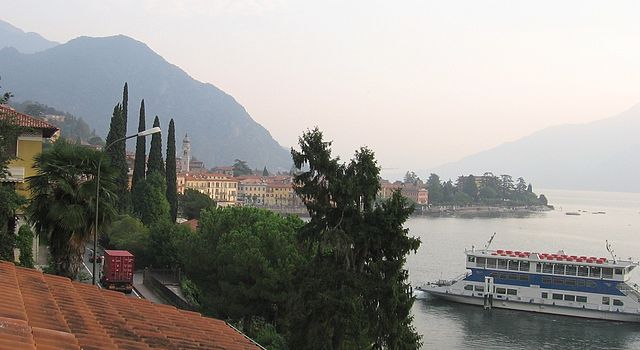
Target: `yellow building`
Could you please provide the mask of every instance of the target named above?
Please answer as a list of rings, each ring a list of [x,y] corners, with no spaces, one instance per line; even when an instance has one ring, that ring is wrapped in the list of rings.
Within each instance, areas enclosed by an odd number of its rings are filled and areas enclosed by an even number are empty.
[[[244,178],[240,179],[239,183],[238,196],[238,201],[244,204],[249,206],[256,205],[260,206],[265,204],[267,185],[263,180],[258,177],[252,177],[248,178]]]
[[[193,189],[205,194],[216,201],[217,205],[223,207],[236,205],[238,188],[238,181],[224,174],[207,172],[203,173],[195,173],[197,174],[182,173],[177,175],[177,181],[178,193],[184,194],[185,189]]]
[[[26,197],[31,197],[25,183],[25,179],[30,176],[35,175],[34,164],[34,157],[42,152],[43,146],[43,142],[47,139],[55,139],[59,130],[58,128],[44,121],[16,111],[10,107],[5,105],[0,105],[0,119],[24,128],[15,141],[15,147],[9,147],[8,153],[17,157],[9,163],[8,167],[9,175],[0,181],[5,182],[11,182],[16,184],[17,192]]]
[[[300,204],[297,196],[296,196],[291,183],[268,183],[266,187],[266,192],[265,203],[267,206],[280,207],[292,207],[296,206]]]

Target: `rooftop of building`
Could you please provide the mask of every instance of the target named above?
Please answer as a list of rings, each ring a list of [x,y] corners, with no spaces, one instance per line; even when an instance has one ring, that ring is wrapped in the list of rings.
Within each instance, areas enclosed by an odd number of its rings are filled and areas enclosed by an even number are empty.
[[[141,299],[130,298],[121,293],[99,289],[95,286],[73,282],[67,278],[42,273],[34,269],[21,268],[0,260],[0,345],[0,349],[148,349],[152,348],[189,349],[220,349],[238,350],[261,349],[261,347],[221,320],[204,317],[198,313],[176,309],[171,306],[157,304]]]
[[[22,127],[35,129],[39,129],[43,130],[43,135],[45,138],[49,138],[53,136],[59,129],[55,126],[45,121],[31,116],[23,113],[18,112],[14,109],[7,105],[0,105],[0,119],[4,120],[8,120],[13,123],[17,125]]]

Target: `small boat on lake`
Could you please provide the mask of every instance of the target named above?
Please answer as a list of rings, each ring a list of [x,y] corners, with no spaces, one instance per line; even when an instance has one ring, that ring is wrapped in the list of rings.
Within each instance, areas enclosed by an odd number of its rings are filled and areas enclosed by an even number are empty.
[[[640,291],[637,285],[629,283],[629,275],[640,263],[629,260],[618,260],[610,249],[607,242],[607,248],[612,254],[612,259],[582,255],[568,255],[561,251],[555,254],[497,249],[465,250],[467,272],[456,278],[429,283],[415,289],[416,299],[424,299],[427,295],[455,302],[482,306],[486,309],[499,308],[607,320],[631,322],[640,322]]]
[[[577,216],[582,215],[578,212],[566,212],[565,215],[570,215]]]

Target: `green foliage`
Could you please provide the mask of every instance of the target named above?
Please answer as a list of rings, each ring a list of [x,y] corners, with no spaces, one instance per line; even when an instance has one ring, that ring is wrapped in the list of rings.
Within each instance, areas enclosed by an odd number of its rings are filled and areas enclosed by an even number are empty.
[[[259,344],[269,350],[287,350],[288,348],[286,340],[283,335],[278,333],[276,328],[273,324],[266,322],[263,318],[253,316],[250,320],[250,326],[248,329],[244,329],[241,324],[237,326],[249,337],[254,340]]]
[[[124,119],[122,106],[118,103],[114,108],[110,124],[109,132],[106,141],[105,151],[108,155],[112,166],[117,170],[116,180],[116,194],[118,198],[117,208],[120,213],[126,213],[130,207],[130,194],[128,190],[128,164],[126,160],[126,142],[124,141],[126,129],[124,123]]]
[[[124,128],[124,134],[125,136],[127,132],[128,114],[128,85],[126,81],[123,88],[122,113]]]
[[[150,238],[149,249],[152,256],[152,265],[158,267],[181,268],[184,260],[183,254],[190,254],[192,252],[181,250],[181,247],[192,239],[194,233],[189,227],[172,223],[165,219],[150,226]]]
[[[215,201],[205,194],[193,189],[186,189],[183,195],[178,196],[178,204],[183,216],[187,219],[199,219],[201,211],[206,208],[215,207],[216,205]]]
[[[413,302],[408,281],[408,272],[403,268],[407,253],[418,249],[420,240],[408,236],[403,224],[413,209],[397,191],[392,198],[376,207],[374,202],[379,186],[379,168],[371,151],[365,148],[359,150],[349,164],[341,164],[331,156],[330,142],[324,142],[322,133],[317,129],[307,132],[299,139],[300,151],[291,150],[295,166],[299,169],[308,169],[295,176],[295,190],[307,207],[311,217],[298,236],[300,243],[310,252],[311,260],[298,270],[296,285],[299,292],[292,315],[290,347],[298,349],[338,349],[342,348],[417,349],[420,345],[420,338],[411,324],[410,308]]]
[[[188,302],[192,305],[199,309],[201,306],[200,298],[201,299],[202,292],[194,282],[186,278],[183,278],[180,285],[183,294]]]
[[[161,133],[156,133],[152,135],[150,150],[147,165],[147,177],[151,174],[155,172],[160,173],[164,178],[165,174],[164,162],[162,156],[162,148]],[[160,127],[160,123],[157,115],[154,120],[153,127]]]
[[[135,215],[140,218],[145,225],[150,226],[156,223],[170,220],[170,208],[166,198],[166,184],[164,176],[157,172],[149,174],[144,180],[137,183],[132,196],[135,210]]]
[[[244,330],[251,327],[252,317],[257,316],[270,323],[277,325],[278,329],[286,329],[289,322],[291,301],[296,291],[292,281],[295,271],[305,261],[305,256],[297,249],[296,232],[304,223],[298,218],[292,216],[284,217],[269,211],[255,208],[233,207],[231,208],[211,208],[203,210],[197,235],[184,246],[183,258],[186,272],[202,291],[202,304],[207,312],[221,318],[234,320],[242,323]]]
[[[429,203],[433,205],[469,205],[473,204],[477,205],[508,206],[513,207],[522,206],[539,205],[541,204],[535,193],[533,193],[531,184],[527,184],[523,177],[519,177],[514,185],[512,176],[505,174],[499,176],[499,177],[490,172],[486,172],[480,177],[476,177],[472,175],[458,177],[455,187],[450,181],[441,184],[439,178],[436,174],[432,174],[427,182],[429,193]]]
[[[422,181],[418,175],[415,172],[411,171],[407,171],[405,174],[403,182],[406,184],[418,185],[422,185]]]
[[[107,226],[115,214],[117,197],[115,193],[117,170],[112,167],[103,153],[79,145],[67,143],[63,140],[59,140],[51,148],[36,156],[34,166],[37,174],[26,179],[32,194],[32,199],[27,209],[27,214],[39,235],[48,236],[53,270],[60,275],[75,279],[79,271],[86,242],[91,238],[94,229],[96,194],[96,173],[99,160],[104,159],[101,167],[98,226]]]
[[[174,120],[170,119],[167,141],[166,164],[166,196],[170,206],[170,211],[171,221],[175,222],[177,217],[178,205],[177,185],[176,160],[175,130]]]
[[[11,97],[13,97],[12,93],[10,92],[5,92],[1,95],[0,96],[0,104],[4,104],[8,102]]]
[[[247,175],[251,175],[253,173],[252,172],[246,161],[241,160],[239,159],[235,159],[235,162],[233,166],[233,175],[234,177]]]
[[[146,137],[136,137],[136,147],[134,165],[133,173],[132,178],[132,184],[131,187],[133,192],[136,187],[136,184],[141,181],[145,179],[146,155]],[[140,109],[138,131],[139,132],[146,130],[145,113],[145,108],[144,101],[142,99]],[[138,209],[134,207],[134,212]]]
[[[12,106],[18,111],[35,117],[44,119],[49,123],[59,128],[61,137],[71,140],[78,140],[87,141],[89,144],[104,145],[104,141],[99,137],[95,133],[88,124],[82,117],[77,118],[73,115],[69,113],[61,111],[47,105],[32,101],[26,101],[21,103],[12,103]],[[46,118],[47,115],[60,116],[63,118]]]
[[[141,268],[150,265],[152,261],[152,257],[149,251],[150,233],[149,229],[138,219],[127,215],[120,215],[103,234],[108,237],[108,244],[107,248],[113,249],[126,250],[132,253],[136,258],[136,267]]]
[[[0,260],[10,261],[13,262],[14,260],[14,248],[16,244],[16,236],[12,233],[4,232],[0,232]]]
[[[33,241],[34,235],[32,231],[28,225],[22,225],[18,231],[18,235],[16,239],[16,247],[19,249],[20,253],[19,265],[25,267],[30,268],[34,268],[33,251]]]
[[[263,177],[267,177],[270,176],[269,170],[268,172],[266,165],[263,170],[262,175]]]

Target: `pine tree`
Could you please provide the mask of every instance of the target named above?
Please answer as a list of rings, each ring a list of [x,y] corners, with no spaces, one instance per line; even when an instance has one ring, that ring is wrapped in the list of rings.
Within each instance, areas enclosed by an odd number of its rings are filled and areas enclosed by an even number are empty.
[[[124,139],[126,130],[124,123],[122,106],[118,103],[114,108],[113,114],[111,119],[110,128],[106,141],[106,151],[111,161],[111,165],[117,169],[116,183],[117,185],[116,194],[118,198],[117,208],[120,213],[126,213],[130,207],[130,195],[128,191],[128,165],[126,159],[126,142],[120,139]]]
[[[123,115],[124,129],[124,133],[126,136],[128,121],[128,85],[126,81],[123,90],[123,98],[122,103]]]
[[[152,135],[150,150],[148,159],[147,170],[147,177],[154,172],[159,172],[163,176],[165,176],[165,171],[164,164],[162,156],[162,150],[161,133],[156,133]],[[157,115],[154,120],[153,127],[159,127],[160,125],[159,120]]]
[[[174,121],[172,118],[169,123],[167,142],[166,159],[166,181],[167,185],[166,196],[170,206],[170,211],[172,222],[176,222],[178,202],[177,193],[177,185],[176,162],[175,130]]]
[[[136,185],[139,181],[145,179],[146,143],[146,137],[137,137],[136,142],[136,147],[135,160],[132,179],[132,192]],[[145,113],[145,109],[144,100],[141,101],[139,120],[138,132],[146,130]]]
[[[268,171],[266,165],[263,170],[262,175],[263,177],[267,177],[271,175],[269,173]]]

